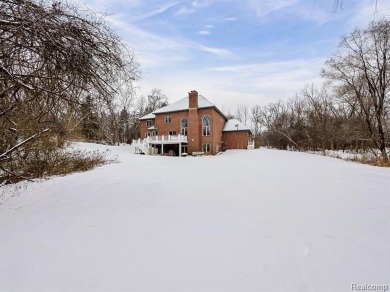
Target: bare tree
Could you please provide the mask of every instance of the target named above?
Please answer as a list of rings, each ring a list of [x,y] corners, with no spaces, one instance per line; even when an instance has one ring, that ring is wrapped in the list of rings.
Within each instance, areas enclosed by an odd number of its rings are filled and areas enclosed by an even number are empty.
[[[245,125],[247,125],[247,124],[249,120],[249,109],[247,105],[242,104],[238,104],[237,106],[236,113],[236,117],[239,121]]]
[[[386,20],[382,20],[377,22],[371,22],[367,28],[363,29],[356,28],[353,32],[343,38],[339,46],[339,50],[326,62],[327,68],[323,71],[322,75],[334,84],[341,99],[346,101],[350,104],[354,104],[361,111],[366,123],[372,141],[379,150],[384,161],[388,162],[388,155],[386,151],[386,140],[389,134],[385,132],[390,99],[389,97],[390,87],[390,21]]]
[[[255,106],[253,106],[251,110],[251,122],[253,129],[253,133],[255,137],[259,136],[261,132],[261,107],[257,105]]]
[[[147,114],[152,112],[168,104],[168,100],[167,96],[163,93],[161,89],[155,88],[151,90],[151,91],[147,96],[147,106],[146,106],[144,114]]]
[[[139,118],[152,112],[164,106],[168,105],[168,100],[167,96],[163,93],[161,89],[155,88],[146,96],[140,96],[134,104],[133,110],[130,112],[129,119],[129,126],[128,131],[127,140],[131,141],[133,139],[139,138],[140,132],[140,123]]]
[[[43,134],[47,137],[66,135],[67,129],[66,120],[70,121],[69,117],[74,117],[74,112],[78,112],[88,95],[96,102],[112,102],[112,99],[139,77],[138,66],[133,54],[124,46],[116,33],[105,24],[104,19],[90,12],[80,12],[77,8],[63,1],[58,2],[33,0],[0,0],[0,142],[1,166],[5,172],[4,163],[16,158],[24,148],[23,154],[34,143],[38,143]]]
[[[313,85],[307,87],[303,90],[301,94],[308,102],[308,107],[307,109],[308,113],[307,117],[311,132],[311,136],[312,140],[318,141],[321,145],[321,150],[329,149],[333,149],[333,138],[335,135],[333,127],[334,118],[335,110],[333,101],[331,97],[324,86],[321,90],[316,89]]]

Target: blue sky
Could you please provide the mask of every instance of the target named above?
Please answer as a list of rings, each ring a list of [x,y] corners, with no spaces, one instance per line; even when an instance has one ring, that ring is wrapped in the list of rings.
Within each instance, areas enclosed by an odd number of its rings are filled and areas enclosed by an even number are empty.
[[[111,26],[115,28],[129,47],[133,48],[141,65],[143,76],[141,81],[137,83],[138,95],[146,95],[152,88],[160,88],[168,97],[171,103],[187,95],[188,91],[195,89],[226,112],[234,112],[237,104],[254,105],[262,105],[292,97],[306,85],[321,83],[320,72],[325,61],[337,47],[341,36],[349,32],[356,26],[365,26],[374,18],[375,0],[344,0],[342,8],[334,9],[335,0],[199,0],[187,1],[131,0],[87,0],[87,5],[94,11],[109,13],[107,20]],[[389,10],[390,0],[378,0],[377,9],[379,16],[384,16]]]

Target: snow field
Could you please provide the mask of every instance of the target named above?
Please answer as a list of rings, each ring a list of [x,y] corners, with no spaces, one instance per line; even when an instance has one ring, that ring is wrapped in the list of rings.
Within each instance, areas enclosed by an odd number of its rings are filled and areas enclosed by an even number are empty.
[[[249,151],[233,150],[214,157],[158,157],[134,155],[130,146],[116,147],[79,143],[78,147],[89,149],[110,149],[121,162],[104,166],[89,172],[75,174],[29,185],[18,195],[3,201],[0,207],[0,291],[97,291],[342,291],[351,291],[351,283],[389,284],[390,266],[390,170],[310,154],[264,149]]]

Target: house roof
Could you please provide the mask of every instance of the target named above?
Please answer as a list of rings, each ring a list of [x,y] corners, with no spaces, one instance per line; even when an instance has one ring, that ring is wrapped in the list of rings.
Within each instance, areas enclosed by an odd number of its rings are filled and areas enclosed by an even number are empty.
[[[231,131],[250,131],[249,127],[246,126],[239,121],[240,120],[234,119],[229,119],[225,124],[225,125],[222,131],[224,132]]]
[[[154,114],[172,112],[186,110],[190,109],[189,108],[189,98],[188,96],[178,100],[178,101],[156,110],[156,111],[153,112]],[[214,107],[216,106],[209,101],[203,96],[202,95],[198,95],[198,107],[199,109],[204,108]]]
[[[152,113],[150,113],[138,119],[141,120],[155,119],[155,115]]]
[[[155,114],[159,114],[173,112],[184,111],[189,109],[189,97],[187,96],[173,103],[161,108],[156,110],[151,113],[140,118],[139,120],[155,119]],[[203,96],[202,95],[198,95],[198,109],[209,108],[215,108],[217,111],[219,113],[226,119],[225,115],[213,104]]]

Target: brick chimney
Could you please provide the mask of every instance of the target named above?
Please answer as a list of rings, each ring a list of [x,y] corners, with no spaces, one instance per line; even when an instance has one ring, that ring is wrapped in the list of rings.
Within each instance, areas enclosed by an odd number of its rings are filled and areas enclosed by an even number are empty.
[[[189,102],[188,125],[187,135],[188,145],[188,152],[191,153],[195,151],[200,151],[200,135],[201,131],[199,127],[198,104],[198,92],[194,90],[190,92],[189,93]]]
[[[189,92],[189,109],[194,108],[198,108],[198,92],[195,90],[191,90],[193,91]]]

